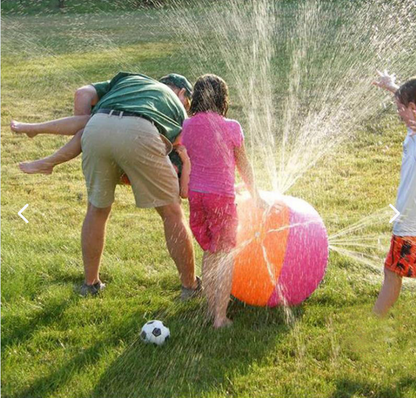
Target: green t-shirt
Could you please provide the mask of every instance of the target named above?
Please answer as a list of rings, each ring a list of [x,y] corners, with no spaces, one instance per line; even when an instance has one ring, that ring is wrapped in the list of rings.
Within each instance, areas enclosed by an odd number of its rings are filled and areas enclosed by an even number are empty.
[[[93,108],[92,114],[96,113],[100,108],[105,109],[110,109],[133,112],[141,114],[151,119],[157,126],[160,133],[173,142],[180,133],[182,129],[182,125],[187,116],[185,109],[176,94],[167,86],[145,75],[120,72],[111,80],[92,84],[96,90],[100,101]]]

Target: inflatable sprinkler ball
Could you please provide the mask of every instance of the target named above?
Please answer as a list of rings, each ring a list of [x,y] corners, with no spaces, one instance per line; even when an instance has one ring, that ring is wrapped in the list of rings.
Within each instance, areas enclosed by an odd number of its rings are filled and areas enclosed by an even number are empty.
[[[269,203],[278,202],[283,208],[279,211],[267,211],[256,207],[254,202],[248,194],[237,195],[239,225],[237,235],[237,246],[235,250],[235,262],[233,276],[232,295],[238,299],[248,304],[258,306],[297,305],[310,296],[318,286],[324,276],[328,259],[328,241],[326,229],[321,218],[315,209],[308,203],[301,199],[289,196],[282,196],[272,192],[262,192],[262,197]]]

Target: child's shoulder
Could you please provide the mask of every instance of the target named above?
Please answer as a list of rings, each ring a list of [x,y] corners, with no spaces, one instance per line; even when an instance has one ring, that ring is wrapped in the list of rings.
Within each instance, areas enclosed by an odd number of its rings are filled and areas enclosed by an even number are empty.
[[[242,128],[239,122],[236,120],[235,119],[223,118],[224,122],[234,131],[238,132],[242,132]]]
[[[228,129],[234,132],[238,132],[242,131],[241,125],[237,120],[226,118],[223,116],[213,112],[199,112],[194,115],[186,119],[183,124],[183,127],[188,126],[188,127],[193,125],[200,126],[205,124],[210,126],[213,122],[218,123],[221,125],[225,124]]]
[[[183,125],[188,125],[193,123],[199,120],[203,114],[200,112],[188,117],[184,120]]]
[[[190,126],[194,123],[195,117],[196,116],[191,116],[189,117],[188,117],[183,121],[182,128],[188,127]]]
[[[238,124],[239,126],[239,122],[237,120],[223,117],[223,120],[228,123],[233,124]]]
[[[224,117],[225,116],[221,116],[221,118],[223,121],[225,123],[230,126],[237,126],[235,127],[239,126],[241,127],[240,123],[237,120]]]

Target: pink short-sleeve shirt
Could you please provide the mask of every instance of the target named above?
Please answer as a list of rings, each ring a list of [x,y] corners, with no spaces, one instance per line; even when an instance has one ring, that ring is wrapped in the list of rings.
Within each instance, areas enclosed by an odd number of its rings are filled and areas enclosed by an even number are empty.
[[[189,189],[193,191],[211,193],[234,197],[235,167],[236,165],[235,160],[234,149],[241,146],[244,140],[244,136],[240,125],[237,121],[225,118],[217,113],[211,112],[200,112],[184,121],[182,133],[182,143],[186,148],[191,161],[191,171]]]

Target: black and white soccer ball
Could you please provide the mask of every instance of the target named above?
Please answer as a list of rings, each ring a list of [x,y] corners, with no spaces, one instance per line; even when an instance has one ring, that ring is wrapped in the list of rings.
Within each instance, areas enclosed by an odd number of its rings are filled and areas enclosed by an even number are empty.
[[[142,341],[146,343],[150,343],[158,345],[163,345],[170,337],[170,330],[164,325],[162,321],[156,320],[151,320],[146,323],[142,328],[140,335]]]

